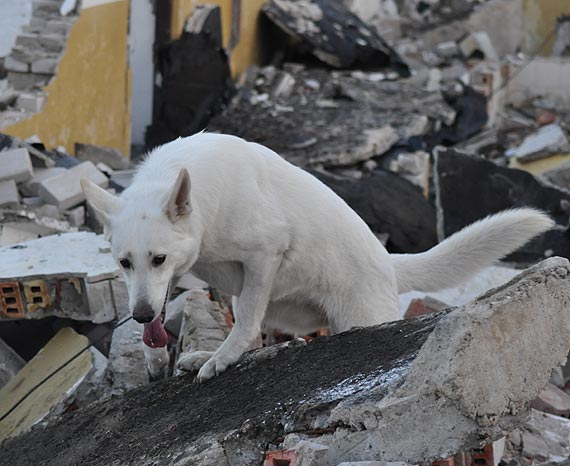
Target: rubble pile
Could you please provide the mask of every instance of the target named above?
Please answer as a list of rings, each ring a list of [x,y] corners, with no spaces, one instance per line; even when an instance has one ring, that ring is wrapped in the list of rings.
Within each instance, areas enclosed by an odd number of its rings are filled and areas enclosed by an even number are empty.
[[[507,285],[463,307],[413,319],[358,329],[305,343],[298,340],[253,351],[245,355],[237,365],[205,384],[193,384],[189,375],[139,388],[72,413],[47,426],[38,426],[22,436],[4,442],[3,459],[14,465],[32,464],[40,455],[47,465],[97,464],[240,465],[279,464],[271,459],[295,458],[293,465],[333,466],[352,461],[405,461],[413,465],[473,448],[482,449],[486,441],[497,440],[516,427],[527,428],[528,405],[546,384],[552,368],[564,361],[570,347],[570,328],[567,324],[570,264],[565,258],[551,258],[526,271]],[[556,443],[557,451],[565,452],[563,433],[558,437],[525,441],[527,452],[540,452],[540,442]],[[537,435],[522,430],[523,441]],[[561,421],[555,420],[546,425],[552,430]],[[536,339],[537,334],[549,334],[549,339]]]
[[[63,2],[59,0],[35,0],[32,6],[32,13],[29,24],[23,27],[22,33],[17,36],[14,46],[8,55],[4,58],[2,66],[4,73],[0,70],[0,80],[0,129],[11,125],[41,111],[46,101],[46,96],[44,89],[55,74],[60,60],[64,52],[68,35],[73,25],[78,18],[75,7],[69,7],[69,2]]]
[[[35,138],[24,141],[0,133],[0,418],[0,442],[10,464],[33,464],[38,453],[60,464],[78,464],[95,453],[97,464],[178,464],[355,465],[362,461],[452,464],[563,465],[570,455],[570,370],[567,363],[570,339],[567,315],[570,246],[570,80],[570,21],[565,15],[557,19],[552,57],[542,49],[537,57],[520,52],[529,44],[522,27],[523,0],[326,0],[268,0],[262,11],[268,58],[232,82],[227,50],[222,49],[220,9],[208,4],[194,10],[181,37],[158,51],[159,86],[155,101],[155,118],[146,135],[150,146],[204,129],[233,134],[265,145],[321,180],[354,208],[391,253],[420,253],[474,221],[501,210],[530,205],[550,213],[558,226],[458,288],[428,294],[412,291],[401,296],[401,322],[325,338],[327,328],[301,339],[277,333],[260,335],[258,346],[271,346],[246,354],[235,367],[203,386],[192,385],[176,364],[218,347],[233,327],[230,300],[188,273],[176,284],[164,318],[170,366],[157,372],[144,356],[141,325],[129,319],[127,292],[95,214],[87,205],[78,181],[83,177],[116,194],[130,186],[135,166],[117,150],[77,142],[74,158],[61,149],[48,150]],[[9,77],[0,83],[0,122],[40,109],[42,96],[34,92],[52,75],[74,16],[63,16],[51,0],[34,1],[34,20],[4,62]],[[90,348],[52,377],[51,372],[88,344]],[[29,398],[26,392],[45,377],[46,381]]]

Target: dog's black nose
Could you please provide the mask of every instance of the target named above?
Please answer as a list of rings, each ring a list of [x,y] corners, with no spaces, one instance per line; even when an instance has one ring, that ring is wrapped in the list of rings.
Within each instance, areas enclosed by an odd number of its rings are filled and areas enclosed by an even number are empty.
[[[133,312],[133,317],[137,322],[142,323],[150,323],[154,317],[154,313],[152,308],[149,303],[144,302],[140,302],[135,305]]]

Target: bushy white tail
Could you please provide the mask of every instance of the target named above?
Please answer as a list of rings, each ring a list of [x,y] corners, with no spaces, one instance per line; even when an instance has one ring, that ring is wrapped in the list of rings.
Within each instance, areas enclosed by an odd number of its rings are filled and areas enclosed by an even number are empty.
[[[399,293],[414,290],[429,292],[456,286],[487,266],[513,252],[538,235],[554,227],[554,221],[544,212],[530,208],[521,208],[501,212],[478,221],[459,231],[424,253],[416,254],[391,254],[394,263]]]

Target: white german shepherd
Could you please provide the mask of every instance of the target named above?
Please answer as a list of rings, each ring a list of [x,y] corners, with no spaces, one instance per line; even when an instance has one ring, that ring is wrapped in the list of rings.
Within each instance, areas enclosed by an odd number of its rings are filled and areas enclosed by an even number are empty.
[[[160,314],[168,298],[171,282],[188,271],[225,293],[234,296],[235,325],[228,337],[216,352],[194,352],[178,363],[185,370],[199,370],[198,381],[208,380],[238,360],[254,341],[262,328],[275,329],[300,336],[326,326],[335,334],[357,326],[369,326],[399,319],[398,294],[409,290],[432,291],[455,286],[489,264],[510,253],[553,226],[553,222],[545,213],[529,208],[505,211],[472,224],[426,252],[412,255],[390,255],[360,217],[334,192],[310,174],[291,164],[266,147],[227,135],[201,133],[190,137],[178,139],[155,149],[141,165],[128,189],[117,198],[86,179],[81,182],[87,199],[103,220],[114,257],[124,270],[129,294],[129,305],[135,319],[145,325],[145,337],[159,341],[163,332]],[[148,351],[149,369],[154,374],[168,361],[163,347],[157,354]]]

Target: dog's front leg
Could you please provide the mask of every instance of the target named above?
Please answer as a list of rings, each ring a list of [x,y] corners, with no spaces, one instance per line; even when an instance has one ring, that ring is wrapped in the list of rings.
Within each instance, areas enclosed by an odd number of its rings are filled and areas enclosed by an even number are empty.
[[[220,347],[216,350],[212,356],[201,368],[197,377],[199,382],[203,382],[226,370],[228,366],[236,362],[243,353],[253,344],[261,329],[261,324],[266,311],[275,276],[281,262],[282,254],[272,254],[268,256],[264,255],[257,260],[244,265],[244,280],[241,292],[237,300],[237,305],[234,309],[235,323],[229,335]]]

